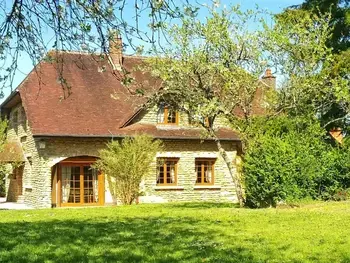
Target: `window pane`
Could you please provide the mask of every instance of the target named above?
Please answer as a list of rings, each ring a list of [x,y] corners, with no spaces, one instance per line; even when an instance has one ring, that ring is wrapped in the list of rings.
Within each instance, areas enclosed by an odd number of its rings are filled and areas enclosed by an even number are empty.
[[[212,181],[212,166],[210,162],[206,162],[204,165],[204,183],[211,183]]]
[[[159,106],[159,109],[157,115],[157,123],[164,123],[164,106]]]
[[[196,172],[197,176],[196,183],[200,183],[202,182],[201,179],[202,178],[201,171],[201,162],[196,162]]]
[[[168,109],[168,114],[167,119],[168,117],[167,122],[170,123],[176,123],[176,111],[171,109]]]
[[[78,166],[63,166],[62,169],[62,203],[79,203],[80,201],[80,167]]]
[[[96,203],[99,201],[98,198],[98,172],[96,169],[92,168],[89,166],[85,166],[83,167],[84,173],[84,203]]]
[[[162,162],[161,161],[158,165],[157,170],[157,184],[164,184],[164,167]]]

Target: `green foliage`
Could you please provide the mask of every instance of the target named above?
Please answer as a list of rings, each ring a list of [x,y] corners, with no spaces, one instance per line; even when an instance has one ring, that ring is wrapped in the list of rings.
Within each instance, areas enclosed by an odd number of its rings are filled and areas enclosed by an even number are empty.
[[[349,150],[338,147],[334,148],[325,141],[325,135],[317,120],[293,119],[286,117],[278,117],[278,118],[267,120],[263,118],[256,119],[254,124],[250,128],[248,140],[249,144],[244,158],[243,169],[246,191],[247,206],[258,207],[275,206],[280,202],[292,202],[298,200],[307,198],[316,199],[337,199],[342,191],[350,187],[350,157]]]
[[[337,55],[331,43],[334,26],[332,12],[328,12],[324,7],[321,13],[316,8],[310,11],[302,9],[288,9],[284,12],[275,16],[275,25],[271,28],[267,26],[265,28],[268,37],[267,48],[271,54],[270,60],[280,74],[284,75],[285,79],[279,93],[279,103],[277,107],[294,116],[317,116],[323,126],[329,129],[337,127],[343,126],[350,112],[349,71],[349,67],[347,62],[349,59],[347,50]],[[309,2],[318,2],[316,1],[306,1]]]
[[[13,171],[15,168],[20,166],[20,164],[12,163],[4,163],[0,164],[0,197],[5,196],[6,194],[5,184],[5,180],[6,176],[10,175]]]
[[[112,141],[107,144],[107,149],[100,150],[100,158],[94,166],[104,172],[107,176],[112,191],[111,192],[115,194],[115,197],[120,199],[123,204],[131,204],[137,198],[139,191],[139,186],[143,177],[146,175],[150,168],[151,162],[153,161],[156,154],[161,148],[161,142],[157,140],[153,140],[152,137],[145,135],[138,135],[133,138],[127,137],[120,142],[118,141]]]
[[[211,125],[216,117],[221,114],[231,115],[232,111],[237,107],[242,108],[245,115],[250,115],[256,89],[262,85],[258,80],[266,68],[263,46],[263,33],[258,31],[251,32],[247,26],[261,15],[260,10],[250,10],[243,12],[236,6],[220,10],[213,8],[208,8],[208,16],[204,22],[196,17],[184,17],[180,23],[165,30],[167,39],[173,44],[168,48],[164,49],[148,60],[149,64],[148,70],[156,77],[162,79],[162,88],[158,94],[157,100],[163,100],[187,113],[191,116],[199,116],[198,121],[203,118],[208,118]]]
[[[350,49],[350,10],[349,6],[350,2],[349,0],[305,0],[303,4],[294,7],[301,9],[306,10],[316,14],[322,13],[326,13],[330,12],[332,16],[329,23],[333,25],[332,36],[329,40],[327,44],[337,53]]]
[[[340,1],[328,1],[307,0],[299,9],[287,9],[281,14],[275,16],[275,24],[271,27],[265,25],[266,39],[265,46],[269,54],[269,61],[275,68],[277,73],[284,76],[284,81],[277,91],[278,95],[276,107],[277,113],[285,113],[286,116],[256,119],[244,125],[241,124],[246,153],[243,168],[247,198],[247,205],[254,207],[274,206],[281,202],[290,202],[306,198],[327,200],[332,199],[340,200],[346,198],[350,182],[349,151],[346,145],[332,147],[326,136],[324,128],[342,127],[346,131],[347,123],[350,110],[348,51],[346,50],[339,54],[339,43],[348,44],[348,36],[338,39],[340,42],[335,43],[334,33],[339,23],[333,15],[340,9],[346,10],[347,6],[339,6]],[[317,4],[323,2],[318,8]]]

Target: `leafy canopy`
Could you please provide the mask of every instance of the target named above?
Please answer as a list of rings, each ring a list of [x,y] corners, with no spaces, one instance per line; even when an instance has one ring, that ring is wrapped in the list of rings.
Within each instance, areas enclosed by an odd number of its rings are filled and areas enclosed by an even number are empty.
[[[257,87],[265,86],[258,80],[266,67],[263,46],[263,34],[258,31],[253,32],[249,30],[248,25],[251,21],[256,21],[261,14],[259,10],[243,12],[237,6],[219,11],[213,8],[208,8],[209,15],[204,22],[195,17],[183,17],[181,24],[165,29],[167,38],[173,44],[166,49],[162,49],[161,53],[156,53],[156,57],[149,59],[149,69],[154,76],[162,80],[161,89],[155,101],[165,101],[175,108],[179,109],[187,113],[192,117],[197,118],[199,122],[205,118],[209,118],[209,126],[212,127],[215,119],[220,115],[231,115],[232,111],[237,107],[241,108],[246,116],[250,116],[252,111],[252,105]]]
[[[349,114],[350,108],[350,100],[349,79],[340,74],[334,74],[334,64],[336,60],[332,48],[327,45],[330,38],[333,27],[330,23],[331,17],[330,13],[317,15],[304,10],[288,10],[282,14],[276,16],[276,24],[271,28],[264,26],[269,38],[267,49],[270,54],[269,60],[276,69],[285,79],[279,91],[279,97],[277,109],[282,110],[293,116],[308,116],[311,118],[317,115],[324,127],[337,120],[331,116],[325,117],[333,105],[338,105],[339,109],[344,112],[345,116]]]

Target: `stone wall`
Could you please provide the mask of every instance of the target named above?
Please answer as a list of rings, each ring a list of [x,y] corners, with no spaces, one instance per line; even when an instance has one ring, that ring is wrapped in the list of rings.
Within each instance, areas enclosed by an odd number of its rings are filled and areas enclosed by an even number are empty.
[[[202,142],[199,140],[169,140],[164,142],[165,148],[164,152],[158,153],[157,157],[174,157],[179,158],[178,165],[178,183],[176,187],[169,188],[163,187],[157,187],[156,182],[156,157],[149,172],[146,176],[141,189],[145,195],[139,199],[143,202],[192,201],[213,201],[217,202],[232,201],[236,200],[234,186],[226,165],[217,150],[215,143],[211,141]],[[24,111],[20,104],[12,109],[10,116],[10,125],[8,131],[8,139],[21,142],[26,159],[23,170],[23,187],[22,191],[24,203],[27,205],[38,208],[47,208],[51,207],[51,186],[52,166],[67,158],[78,156],[98,156],[98,151],[104,147],[108,139],[88,138],[59,138],[61,137],[34,138],[24,114],[19,118],[11,117],[16,110]],[[195,183],[196,179],[195,170],[195,158],[216,158],[215,167],[215,181],[213,186],[209,186],[205,188],[196,187]],[[236,156],[236,145],[232,142],[223,142],[224,149],[226,149],[231,160],[234,161]],[[141,114],[140,122],[151,122],[156,121],[156,110]],[[112,202],[112,200],[106,182],[106,202]],[[182,114],[180,117],[180,125],[188,125],[187,119]]]
[[[17,141],[21,143],[25,158],[25,162],[23,166],[22,188],[22,199],[26,205],[34,207],[43,208],[51,207],[51,167],[48,167],[48,160],[43,156],[41,151],[39,151],[42,141],[33,137],[31,130],[26,117],[26,114],[21,104],[19,104],[11,109],[9,120],[9,126],[7,134],[7,139],[10,141]],[[17,117],[14,115],[18,114]]]
[[[157,116],[158,108],[154,107],[148,110],[144,110],[139,113],[132,122],[133,123],[137,123],[153,124],[157,124]],[[165,126],[169,126],[169,127],[173,126],[181,128],[188,127],[194,127],[196,126],[190,124],[189,117],[186,113],[182,112],[179,112],[179,121],[178,125],[163,125]],[[228,123],[226,119],[222,116],[219,116],[215,119],[214,124],[214,128],[223,127],[228,127]]]
[[[171,157],[178,158],[177,186],[157,186],[156,181],[156,158],[152,164],[152,168],[146,177],[143,183],[143,191],[146,195],[140,198],[140,202],[155,202],[188,201],[202,201],[229,202],[236,201],[235,188],[226,164],[218,152],[215,143],[211,141],[202,142],[198,140],[176,141],[164,141],[165,148],[163,152],[158,153],[156,157]],[[214,185],[202,186],[196,185],[195,158],[216,158],[214,174]],[[236,145],[231,142],[222,142],[223,146],[227,152],[230,159],[234,162],[236,155]],[[234,166],[234,172],[237,172]]]
[[[236,200],[234,186],[226,165],[217,150],[214,142],[202,142],[199,140],[189,140],[185,141],[181,140],[164,141],[164,151],[157,154],[157,157],[175,157],[179,158],[178,165],[178,183],[176,187],[157,187],[156,182],[156,158],[154,159],[149,173],[145,177],[141,191],[145,192],[145,196],[140,198],[141,202],[193,201],[207,201],[224,202]],[[104,148],[107,141],[102,139],[75,139],[63,138],[49,139],[45,139],[45,149],[39,149],[42,160],[41,164],[42,168],[40,172],[42,178],[50,178],[51,174],[51,167],[55,164],[69,157],[86,155],[91,156],[98,156],[98,150]],[[209,186],[204,189],[195,185],[196,178],[195,171],[195,158],[215,158],[215,181],[213,186]],[[236,155],[236,146],[231,142],[223,142],[223,145],[227,151],[230,159],[233,161]],[[49,193],[51,189],[50,185],[42,183],[36,182],[35,185],[40,185],[41,192],[43,192],[50,197]],[[106,181],[106,202],[112,202]],[[51,204],[42,196],[40,202],[43,202],[48,206]],[[44,206],[42,203],[38,206]]]
[[[106,139],[86,138],[54,138],[41,138],[35,139],[37,147],[36,147],[39,158],[33,160],[33,165],[36,169],[32,177],[33,192],[37,199],[32,205],[36,207],[51,207],[51,179],[52,173],[51,169],[54,165],[67,158],[81,156],[98,156],[98,151],[105,147]]]
[[[35,142],[28,124],[25,111],[21,104],[19,104],[12,108],[9,117],[9,122],[7,134],[7,140],[20,142],[24,153],[25,158],[25,162],[23,166],[22,187],[22,191],[18,192],[22,193],[24,202],[29,205],[33,204],[36,198],[32,193],[33,192],[32,185],[32,166],[33,168],[32,160],[37,160],[39,157],[37,153],[36,148]],[[10,184],[11,177],[7,179],[9,180],[8,184]],[[11,195],[10,191],[8,189],[7,193]]]

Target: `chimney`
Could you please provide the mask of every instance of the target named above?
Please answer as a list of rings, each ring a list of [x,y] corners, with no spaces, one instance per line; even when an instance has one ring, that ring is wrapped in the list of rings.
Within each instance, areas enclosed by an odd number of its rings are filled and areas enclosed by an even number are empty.
[[[112,65],[114,70],[121,70],[123,61],[123,48],[122,39],[120,35],[117,31],[110,31],[109,40],[109,54],[112,60]]]
[[[267,68],[263,77],[262,76],[262,81],[267,85],[273,88],[277,87],[276,86],[276,77],[272,75],[272,72],[270,68]]]

